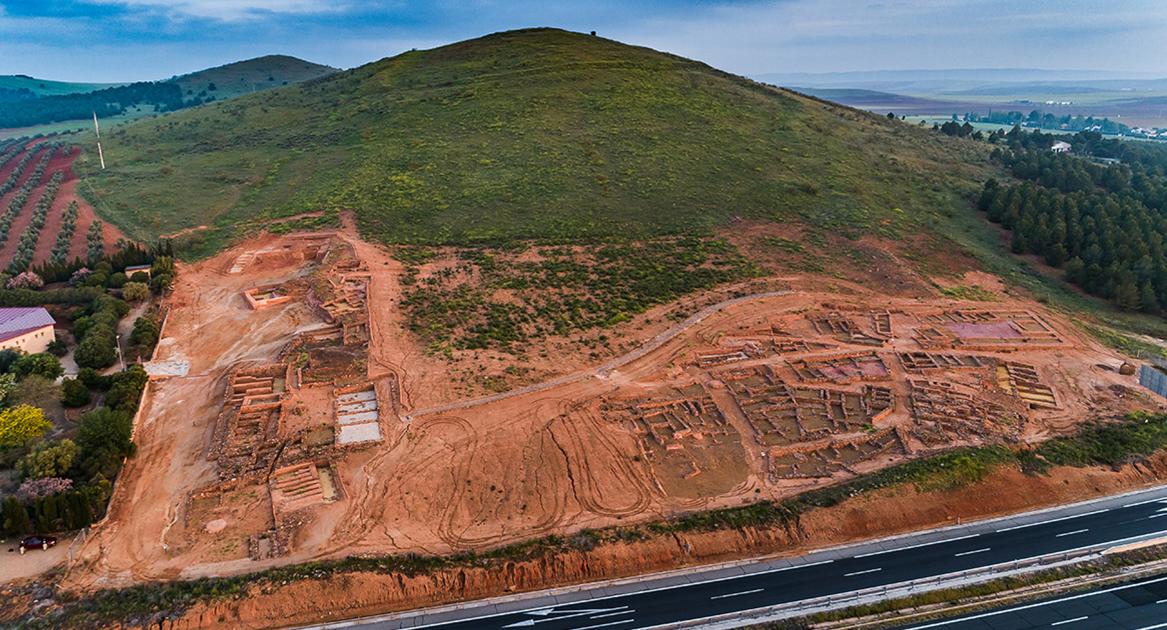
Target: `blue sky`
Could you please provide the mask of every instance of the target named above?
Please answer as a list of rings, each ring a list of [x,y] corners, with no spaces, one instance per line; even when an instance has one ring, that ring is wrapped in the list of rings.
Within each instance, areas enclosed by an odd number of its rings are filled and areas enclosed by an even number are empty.
[[[116,81],[157,79],[264,54],[283,53],[346,69],[412,48],[427,48],[496,31],[531,26],[552,26],[585,31],[694,58],[743,75],[887,69],[1022,68],[1109,70],[1167,76],[1167,0],[663,0],[430,0],[0,0],[0,74],[23,73],[50,79],[89,81]]]

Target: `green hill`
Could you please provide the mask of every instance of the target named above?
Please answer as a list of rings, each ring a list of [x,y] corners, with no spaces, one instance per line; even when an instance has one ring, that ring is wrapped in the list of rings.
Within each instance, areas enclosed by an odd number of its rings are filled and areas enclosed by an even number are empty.
[[[192,226],[209,224],[207,250],[270,219],[315,210],[353,209],[364,234],[389,243],[482,243],[524,238],[548,240],[607,239],[704,232],[738,217],[802,222],[856,235],[874,231],[892,235],[932,223],[940,214],[967,208],[967,198],[978,191],[988,147],[954,140],[911,126],[758,84],[689,60],[588,35],[546,28],[500,33],[431,50],[411,52],[300,84],[130,124],[111,133],[104,144],[108,170],[93,171],[93,158],[81,164],[98,208],[132,237],[149,239]]]
[[[320,77],[337,72],[335,68],[284,55],[269,55],[216,67],[169,79],[181,86],[185,95],[191,96],[203,93],[221,100]]]

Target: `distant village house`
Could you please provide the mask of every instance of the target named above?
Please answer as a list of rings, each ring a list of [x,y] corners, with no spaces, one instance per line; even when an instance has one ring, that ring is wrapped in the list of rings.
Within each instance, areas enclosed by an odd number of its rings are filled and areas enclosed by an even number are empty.
[[[132,265],[125,268],[124,272],[127,277],[132,277],[136,273],[140,272],[144,273],[148,276],[150,276],[151,265]]]
[[[1066,153],[1071,150],[1072,146],[1071,144],[1063,141],[1059,141],[1054,143],[1051,147],[1051,151],[1054,153]]]
[[[28,307],[26,308],[0,308],[0,350],[15,349],[30,354],[45,352],[51,342],[55,339],[54,332],[55,319],[42,307]]]

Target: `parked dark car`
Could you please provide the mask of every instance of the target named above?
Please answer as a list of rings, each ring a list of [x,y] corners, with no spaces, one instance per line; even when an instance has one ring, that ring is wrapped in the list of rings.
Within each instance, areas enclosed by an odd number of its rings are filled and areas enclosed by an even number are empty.
[[[21,540],[19,546],[19,552],[23,555],[27,550],[39,548],[46,551],[50,548],[56,545],[57,541],[56,537],[46,536],[28,536]]]

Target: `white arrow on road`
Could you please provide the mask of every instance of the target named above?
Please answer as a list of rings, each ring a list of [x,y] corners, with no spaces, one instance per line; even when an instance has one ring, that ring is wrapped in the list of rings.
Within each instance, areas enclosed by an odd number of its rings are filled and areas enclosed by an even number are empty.
[[[503,626],[504,628],[532,626],[541,623],[563,619],[582,616],[617,611],[627,609],[628,605],[611,608],[583,609],[565,610],[556,610],[552,608],[541,609],[527,612],[526,614],[544,617],[543,619],[529,619]]]

